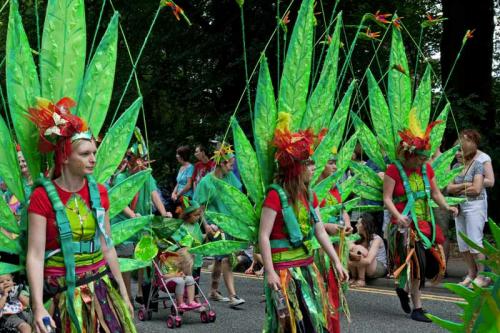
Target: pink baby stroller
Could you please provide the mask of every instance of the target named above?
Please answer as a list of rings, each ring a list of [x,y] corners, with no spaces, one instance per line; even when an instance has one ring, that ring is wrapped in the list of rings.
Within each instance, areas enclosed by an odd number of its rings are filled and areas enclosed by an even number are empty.
[[[166,323],[168,328],[180,327],[182,324],[182,315],[186,312],[197,311],[200,315],[200,319],[202,323],[208,323],[216,321],[216,314],[207,298],[199,286],[197,281],[195,279],[195,286],[198,290],[202,301],[199,303],[203,304],[200,308],[194,309],[183,310],[178,307],[175,298],[175,293],[176,283],[172,281],[167,282],[162,273],[159,266],[159,258],[161,252],[153,262],[153,267],[154,271],[148,295],[144,300],[145,303],[140,308],[138,312],[138,317],[140,321],[151,320],[153,311],[158,312],[158,303],[163,302],[163,308],[167,309],[169,300],[171,304],[170,309],[170,314],[167,318]],[[166,294],[166,296],[160,295],[162,294]]]

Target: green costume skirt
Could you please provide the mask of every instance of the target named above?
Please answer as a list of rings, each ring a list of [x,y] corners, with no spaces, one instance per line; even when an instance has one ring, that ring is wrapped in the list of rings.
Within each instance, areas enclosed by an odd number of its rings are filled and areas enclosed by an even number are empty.
[[[263,332],[297,332],[312,333],[327,332],[330,318],[334,315],[335,311],[328,301],[328,297],[324,281],[321,274],[314,263],[305,266],[276,269],[277,274],[280,278],[281,286],[281,291],[286,301],[288,315],[284,318],[279,318],[278,316],[271,289],[266,284],[265,288],[266,304],[266,317]]]
[[[75,288],[74,306],[82,332],[89,333],[107,332],[114,333],[135,333],[136,331],[132,316],[121,295],[118,291],[116,283],[110,272],[97,279],[81,285]],[[66,300],[67,302],[66,292],[60,292],[55,295],[53,299],[54,307],[51,309],[59,313],[60,322],[57,322],[57,332],[72,333],[77,332],[77,330],[71,321],[67,309]],[[44,283],[54,287],[64,288],[65,284],[65,277],[53,277],[49,276]],[[77,281],[82,279],[91,280],[93,276],[102,272],[107,269],[105,265],[99,268],[76,276]]]

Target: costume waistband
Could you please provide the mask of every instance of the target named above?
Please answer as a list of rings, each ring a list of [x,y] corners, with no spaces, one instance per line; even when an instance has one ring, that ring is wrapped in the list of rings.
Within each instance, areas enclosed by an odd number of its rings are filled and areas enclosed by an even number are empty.
[[[92,264],[84,266],[77,266],[76,269],[76,275],[79,275],[87,272],[90,271],[96,270],[105,265],[105,263],[106,263],[104,259]],[[66,272],[65,267],[50,267],[50,266],[44,268],[44,277],[51,276],[57,277],[61,276],[65,276]]]
[[[275,270],[280,270],[289,268],[294,267],[298,267],[307,266],[313,263],[313,257],[307,257],[309,258],[295,260],[291,261],[282,262],[274,263],[273,261],[273,266]]]

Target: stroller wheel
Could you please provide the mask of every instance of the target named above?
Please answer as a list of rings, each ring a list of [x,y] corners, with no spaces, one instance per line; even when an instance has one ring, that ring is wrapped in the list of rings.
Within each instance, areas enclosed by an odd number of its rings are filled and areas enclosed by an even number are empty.
[[[200,319],[202,323],[208,323],[209,321],[209,317],[206,311],[202,311],[200,314]]]
[[[166,323],[168,328],[174,328],[174,323],[175,321],[173,316],[169,316],[167,319]]]
[[[216,318],[216,314],[215,312],[211,310],[210,312],[209,310],[208,316],[209,322],[215,322]]]
[[[146,315],[145,310],[141,309],[139,309],[138,314],[138,319],[141,321],[145,321],[146,319]]]
[[[177,327],[181,327],[182,323],[182,317],[178,316],[176,316],[175,319],[175,326]]]

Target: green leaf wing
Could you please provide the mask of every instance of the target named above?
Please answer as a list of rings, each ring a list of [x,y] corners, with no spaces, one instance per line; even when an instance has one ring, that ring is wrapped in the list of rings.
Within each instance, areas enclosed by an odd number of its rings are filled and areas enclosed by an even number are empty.
[[[354,175],[354,176],[349,178],[343,182],[338,185],[339,193],[340,191],[342,201],[345,201],[353,191],[354,187],[359,183],[359,180],[358,175]]]
[[[277,110],[273,86],[266,58],[263,56],[261,61],[257,89],[255,106],[254,110],[255,114],[254,123],[254,142],[263,182],[264,188],[272,183],[274,164],[274,149],[271,143],[273,139],[277,120]]]
[[[153,237],[150,235],[144,235],[137,244],[135,248],[134,255],[134,259],[145,262],[150,261],[157,255],[158,251],[158,247],[155,242]]]
[[[108,194],[110,203],[109,213],[109,217],[112,218],[119,214],[124,208],[128,206],[135,196],[139,191],[143,185],[149,178],[151,174],[152,170],[150,169],[146,169],[130,176],[124,180],[114,186],[110,189]]]
[[[356,114],[352,113],[350,114],[353,119],[355,128],[358,134],[358,138],[366,154],[381,170],[385,171],[386,167],[385,161],[376,137],[371,131]]]
[[[116,170],[116,169],[122,160],[128,147],[131,138],[133,134],[140,108],[142,104],[142,97],[139,97],[120,117],[109,130],[98,149],[96,157],[96,165],[94,171],[95,178],[98,183],[104,183]]]
[[[207,243],[190,249],[189,252],[193,254],[200,255],[213,256],[230,254],[239,251],[247,249],[251,245],[247,242],[243,241],[221,240]]]
[[[3,197],[4,196],[0,196],[0,227],[3,228],[8,231],[11,232],[18,234],[20,233],[20,227],[16,219],[9,206]]]
[[[2,117],[0,115],[0,174],[7,186],[21,203],[26,201],[22,178],[15,146],[10,133]]]
[[[290,113],[292,117],[291,131],[298,131],[306,108],[306,101],[309,90],[309,86],[311,67],[313,44],[313,22],[314,18],[313,13],[313,0],[303,1],[293,30],[284,65],[279,94],[278,111]]]
[[[86,120],[95,137],[98,137],[106,116],[112,96],[117,54],[118,26],[118,22],[119,14],[115,12],[101,41],[97,48],[85,74],[82,84],[79,88],[79,99],[77,105],[76,114]]]
[[[443,110],[440,114],[437,119],[438,120],[443,121],[435,126],[431,131],[430,137],[431,145],[431,157],[437,149],[441,144],[441,143],[446,127],[447,120],[448,114],[451,108],[450,103],[447,103]]]
[[[340,150],[337,157],[337,170],[343,173],[345,173],[349,167],[352,157],[354,151],[357,143],[357,133],[353,134],[355,135],[352,135],[342,148]]]
[[[323,169],[332,153],[332,148],[339,148],[341,142],[343,137],[349,109],[350,101],[355,84],[354,80],[349,87],[335,113],[327,133],[317,148],[316,148],[312,157],[316,164],[316,168],[311,181],[313,184],[322,173]]]
[[[431,66],[427,63],[426,69],[423,76],[416,93],[413,103],[412,108],[417,110],[417,117],[419,121],[421,128],[424,129],[426,128],[429,122],[430,115],[431,109],[431,98],[432,100],[431,91]]]
[[[396,131],[406,128],[408,124],[408,117],[411,105],[411,80],[409,74],[409,68],[401,33],[398,28],[394,27],[392,29],[392,40],[390,56],[390,64],[388,76],[388,101]]]
[[[343,173],[337,171],[314,186],[313,190],[316,194],[319,202],[322,202],[325,198],[332,187],[339,181],[343,174]]]
[[[142,261],[134,259],[128,258],[118,258],[119,265],[121,273],[132,271],[139,270],[137,269],[148,267],[151,265],[151,261]]]
[[[0,262],[0,275],[11,274],[21,271],[25,269],[24,266],[16,265],[11,264],[3,262]]]
[[[236,220],[233,217],[223,214],[212,211],[206,211],[205,213],[208,218],[211,221],[221,228],[226,233],[234,237],[234,238],[250,242],[256,242],[257,238],[257,232],[256,227],[250,224],[242,223],[242,221]]]
[[[157,237],[164,239],[170,238],[173,233],[182,225],[183,221],[182,219],[167,218],[159,216],[155,216],[151,226],[153,231]]]
[[[115,246],[120,244],[138,233],[142,230],[149,225],[154,215],[144,216],[129,219],[116,223],[111,226],[111,233],[113,242]]]
[[[40,96],[40,85],[36,68],[27,37],[22,24],[21,18],[19,14],[17,0],[12,0],[10,6],[10,11],[7,36],[6,51],[6,85],[9,107],[15,129],[16,137],[22,149],[31,175],[33,179],[39,178],[41,163],[41,157],[38,148],[38,131],[35,125],[26,117],[26,113],[29,107],[34,106],[35,102],[35,97]],[[18,160],[7,169],[13,170]],[[17,198],[23,200],[24,194]],[[11,188],[16,189],[16,184]],[[12,158],[7,154],[8,159]]]
[[[264,199],[264,189],[262,181],[260,169],[256,154],[250,142],[239,125],[236,119],[232,118],[231,120],[236,157],[241,178],[246,187],[249,196],[256,204],[261,203]]]
[[[367,73],[368,81],[370,112],[373,125],[380,143],[391,160],[396,160],[396,144],[397,146],[396,138],[399,138],[386,101],[384,96],[378,84],[371,71],[368,68]]]
[[[40,65],[42,92],[42,96],[50,100],[55,102],[64,97],[69,97],[76,101],[78,97],[78,88],[81,83],[84,74],[86,51],[86,32],[84,2],[83,0],[49,0],[47,7],[42,40],[42,45],[40,57]]]
[[[351,161],[350,165],[351,171],[352,169],[355,173],[360,175],[360,179],[362,183],[366,184],[372,187],[378,188],[382,188],[383,186],[383,182],[382,180],[376,172],[367,166],[363,164],[357,162]]]
[[[383,201],[383,193],[381,192],[381,188],[376,188],[363,184],[358,184],[353,188],[353,192],[359,196],[365,199],[375,201]]]
[[[252,224],[256,225],[258,218],[252,205],[246,196],[235,187],[221,180],[214,177],[213,183],[216,191],[219,196],[223,199],[224,204],[228,210],[230,214],[228,214],[242,223]]]
[[[2,232],[0,232],[0,251],[5,252],[11,254],[21,254],[23,251],[20,244],[19,239],[12,239],[8,237]]]
[[[340,34],[342,26],[342,12],[337,15],[337,21],[330,45],[327,52],[319,80],[310,98],[307,103],[306,111],[302,120],[301,128],[305,129],[309,127],[313,129],[314,133],[318,133],[322,128],[328,126],[333,112],[335,95],[337,87],[337,79],[340,39]]]

